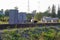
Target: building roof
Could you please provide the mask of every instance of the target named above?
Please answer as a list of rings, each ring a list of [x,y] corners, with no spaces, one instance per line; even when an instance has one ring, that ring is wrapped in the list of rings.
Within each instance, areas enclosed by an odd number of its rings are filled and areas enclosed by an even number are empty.
[[[60,18],[53,18],[53,20],[58,20]]]
[[[46,21],[54,20],[58,20],[60,18],[55,18],[47,17],[43,17],[43,20],[48,20]]]
[[[50,17],[43,17],[43,20],[47,20],[48,21],[53,19]]]
[[[45,20],[52,20],[52,18],[45,18]]]

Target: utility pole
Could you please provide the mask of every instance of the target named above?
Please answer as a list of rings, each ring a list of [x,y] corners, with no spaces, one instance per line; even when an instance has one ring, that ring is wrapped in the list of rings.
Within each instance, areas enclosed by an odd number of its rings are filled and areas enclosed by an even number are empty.
[[[29,4],[29,0],[28,1],[28,14],[30,10]]]
[[[38,10],[40,13],[40,1],[38,1]]]

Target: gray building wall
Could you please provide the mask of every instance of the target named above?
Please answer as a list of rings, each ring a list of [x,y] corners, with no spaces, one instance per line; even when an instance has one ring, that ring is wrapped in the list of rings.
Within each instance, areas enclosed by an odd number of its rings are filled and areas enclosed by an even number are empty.
[[[26,13],[24,12],[20,12],[18,15],[18,22],[19,24],[23,23],[21,24],[26,23],[27,18],[26,17]]]
[[[18,22],[18,10],[14,10],[16,9],[12,10],[9,10],[9,24],[17,24]]]

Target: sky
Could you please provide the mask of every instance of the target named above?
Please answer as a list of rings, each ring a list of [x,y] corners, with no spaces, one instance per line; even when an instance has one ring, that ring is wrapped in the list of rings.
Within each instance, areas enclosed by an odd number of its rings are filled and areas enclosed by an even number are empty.
[[[32,12],[33,10],[37,10],[38,13],[39,11],[43,12],[47,10],[50,5],[51,8],[54,3],[56,6],[56,10],[58,6],[59,3],[60,5],[59,1],[60,3],[60,0],[29,0],[29,5],[30,11],[29,12]],[[0,0],[0,9],[5,9],[3,10],[10,9],[14,9],[14,7],[18,7],[18,10],[21,12],[28,12],[28,4],[28,0]]]

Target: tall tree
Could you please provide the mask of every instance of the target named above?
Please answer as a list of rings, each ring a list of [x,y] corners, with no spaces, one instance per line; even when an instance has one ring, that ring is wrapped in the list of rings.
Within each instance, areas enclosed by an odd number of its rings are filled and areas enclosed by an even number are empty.
[[[52,12],[51,17],[56,17],[56,13],[55,6],[54,4],[52,7]]]
[[[58,12],[57,17],[60,18],[60,7],[58,5]]]
[[[50,9],[50,5],[47,10],[43,13],[43,16],[51,16]]]

